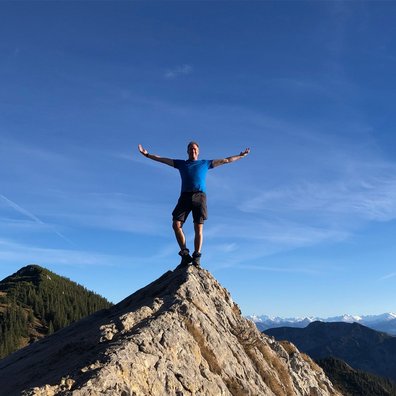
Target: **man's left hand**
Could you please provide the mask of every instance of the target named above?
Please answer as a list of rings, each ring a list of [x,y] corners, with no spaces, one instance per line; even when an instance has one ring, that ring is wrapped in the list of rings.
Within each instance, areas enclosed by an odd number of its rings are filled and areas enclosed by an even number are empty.
[[[245,156],[249,154],[250,152],[250,148],[246,148],[245,150],[240,153],[240,156],[244,157]]]

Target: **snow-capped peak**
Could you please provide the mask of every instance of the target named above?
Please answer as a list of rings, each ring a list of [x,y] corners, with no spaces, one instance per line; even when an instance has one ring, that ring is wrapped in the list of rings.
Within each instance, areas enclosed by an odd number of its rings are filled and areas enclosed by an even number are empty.
[[[362,322],[362,316],[353,315],[347,314],[343,314],[342,316],[330,317],[326,319],[324,319],[324,321],[329,322],[341,322],[352,323],[356,322],[358,323]]]

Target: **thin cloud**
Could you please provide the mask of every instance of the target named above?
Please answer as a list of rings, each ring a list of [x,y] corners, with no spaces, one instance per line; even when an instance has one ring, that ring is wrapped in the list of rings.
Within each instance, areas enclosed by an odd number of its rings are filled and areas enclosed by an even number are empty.
[[[252,242],[247,243],[240,243],[235,251],[229,252],[222,251],[222,246],[212,242],[205,245],[205,261],[211,264],[211,270],[216,271],[231,269],[241,269],[249,271],[258,271],[288,273],[302,273],[313,276],[319,276],[339,269],[328,263],[314,263],[316,264],[305,263],[285,262],[280,264],[272,265],[269,257],[284,250],[284,246],[277,249],[272,245],[267,245],[262,243]],[[221,261],[218,260],[219,256],[219,252],[221,252]]]
[[[396,277],[396,272],[395,272],[388,274],[384,276],[379,279],[381,281],[390,279]]]
[[[61,191],[57,192],[53,192],[51,204],[47,204],[45,209],[48,216],[55,219],[62,224],[67,223],[70,227],[77,228],[81,227],[90,229],[94,228],[100,230],[128,232],[143,235],[162,235],[169,232],[170,226],[169,218],[172,206],[166,203],[150,202],[145,201],[133,195],[118,193],[102,193],[66,194]],[[67,208],[67,210],[59,211],[58,207]]]
[[[127,262],[130,263],[130,260],[116,256],[101,254],[94,252],[74,250],[44,248],[16,243],[10,240],[0,239],[0,260],[3,261],[21,263],[37,263],[41,265],[51,265],[54,263],[65,265],[87,265],[98,266],[96,265],[107,266],[114,265],[113,263]]]
[[[166,79],[174,79],[178,77],[191,74],[193,72],[193,68],[192,66],[187,64],[183,64],[183,65],[175,67],[175,68],[167,70],[164,75]]]
[[[339,179],[332,182],[307,181],[285,186],[259,193],[255,197],[246,200],[238,206],[241,211],[249,213],[261,213],[265,211],[287,213],[315,213],[316,217],[326,221],[347,216],[349,220],[386,221],[396,218],[396,203],[394,199],[396,192],[395,166],[391,165],[378,169],[372,165],[362,167],[351,174],[341,175]]]
[[[250,270],[255,271],[275,272],[286,273],[300,273],[312,275],[317,275],[322,273],[324,272],[318,269],[305,267],[275,267],[255,265],[233,265],[232,267],[236,269]]]
[[[329,227],[322,227],[310,225],[306,223],[300,223],[285,219],[275,218],[271,220],[261,220],[256,218],[252,221],[248,218],[236,225],[231,222],[220,222],[214,227],[209,227],[205,233],[206,236],[214,240],[231,238],[251,243],[263,244],[267,244],[274,247],[293,248],[308,246],[327,241],[331,242],[344,240],[350,235],[347,231]]]
[[[52,265],[55,263],[58,265],[83,266],[126,267],[130,268],[132,266],[140,267],[149,265],[169,259],[170,263],[175,254],[174,253],[175,249],[173,244],[166,245],[158,251],[153,251],[150,256],[144,255],[122,255],[106,254],[95,251],[91,251],[71,249],[57,249],[41,247],[18,243],[7,239],[0,239],[0,261],[4,262],[21,263],[36,263],[40,265]]]
[[[0,194],[0,198],[4,201],[12,208],[19,213],[23,215],[40,225],[47,226],[46,223],[45,223],[32,213],[6,197],[4,195]],[[67,242],[71,244],[75,244],[72,241],[59,232],[55,230],[51,227],[52,231],[61,238]]]

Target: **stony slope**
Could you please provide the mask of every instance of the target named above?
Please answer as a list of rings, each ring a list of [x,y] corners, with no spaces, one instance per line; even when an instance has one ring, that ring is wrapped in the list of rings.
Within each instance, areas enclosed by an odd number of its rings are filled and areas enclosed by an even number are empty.
[[[239,308],[232,300],[229,294],[207,271],[190,266],[167,272],[157,280],[111,308],[96,313],[0,361],[0,390],[10,396],[19,394],[32,395],[118,395],[126,396],[202,395],[305,395],[315,396],[338,395],[321,369],[308,357],[299,353],[295,347],[288,343],[281,344],[260,333],[253,323],[242,317]]]

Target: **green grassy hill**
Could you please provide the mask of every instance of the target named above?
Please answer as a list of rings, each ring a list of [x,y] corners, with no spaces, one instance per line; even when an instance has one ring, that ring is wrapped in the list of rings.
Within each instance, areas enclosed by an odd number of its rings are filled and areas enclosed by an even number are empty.
[[[6,278],[0,282],[0,358],[4,357],[18,349],[68,325],[73,322],[98,310],[108,308],[111,304],[107,300],[72,281],[37,265],[30,265],[24,267],[14,274]]]

